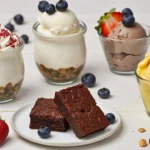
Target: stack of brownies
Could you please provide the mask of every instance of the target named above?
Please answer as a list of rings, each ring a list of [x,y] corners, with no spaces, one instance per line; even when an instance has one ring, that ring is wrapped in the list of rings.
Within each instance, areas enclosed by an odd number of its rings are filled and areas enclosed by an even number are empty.
[[[80,84],[75,86],[67,88],[55,93],[55,95],[54,99],[50,99],[40,98],[36,101],[36,103],[32,109],[30,115],[30,128],[35,129],[41,128],[39,127],[42,126],[48,126],[53,131],[59,131],[63,132],[67,130],[69,126],[70,124],[70,126],[78,138],[81,138],[92,133],[105,129],[109,124],[108,120],[107,119],[101,109],[97,106],[95,101],[89,91],[83,84]]]

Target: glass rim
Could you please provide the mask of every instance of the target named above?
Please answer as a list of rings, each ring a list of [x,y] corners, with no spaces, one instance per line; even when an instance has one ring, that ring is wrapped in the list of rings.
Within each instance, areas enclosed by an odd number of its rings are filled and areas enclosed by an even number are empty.
[[[137,72],[137,67],[134,72],[137,78],[139,79],[150,83],[150,80],[145,79],[139,76]]]
[[[98,33],[99,37],[100,37],[107,40],[116,41],[116,42],[119,41],[117,42],[124,41],[138,41],[146,39],[149,39],[150,37],[150,32],[149,35],[146,36],[146,37],[135,39],[128,39],[122,40],[116,39],[105,37],[101,34],[97,32],[99,31],[96,32]],[[149,28],[149,32],[150,30],[150,26],[145,24],[140,24]]]
[[[78,32],[73,34],[65,35],[58,35],[60,36],[56,35],[50,36],[44,34],[37,31],[37,28],[40,23],[38,22],[35,23],[32,28],[33,33],[37,36],[42,37],[40,38],[45,38],[51,40],[56,39],[60,39],[69,38],[84,34],[87,30],[87,26],[86,25],[83,21],[79,21],[80,27],[81,27],[81,31]]]

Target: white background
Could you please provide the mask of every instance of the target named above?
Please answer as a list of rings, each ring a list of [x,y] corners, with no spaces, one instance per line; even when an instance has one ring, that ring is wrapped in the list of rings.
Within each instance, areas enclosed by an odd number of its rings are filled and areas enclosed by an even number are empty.
[[[15,26],[17,35],[28,34],[30,38],[30,43],[26,45],[23,51],[23,55],[25,64],[25,77],[24,82],[22,88],[16,97],[15,101],[5,104],[0,104],[0,115],[8,122],[10,129],[9,135],[7,139],[4,144],[0,146],[0,149],[5,150],[59,150],[57,149],[66,150],[100,150],[98,149],[107,150],[141,150],[138,143],[141,138],[144,138],[148,141],[150,137],[150,118],[146,114],[144,106],[138,89],[136,80],[134,75],[128,76],[121,76],[114,74],[110,72],[108,67],[101,47],[96,33],[94,27],[100,15],[114,7],[121,11],[124,7],[131,7],[135,15],[136,21],[147,24],[150,24],[150,0],[124,0],[126,1],[118,0],[68,0],[69,8],[73,10],[76,14],[79,19],[84,21],[87,24],[88,30],[85,36],[86,40],[87,50],[87,60],[85,68],[82,73],[87,72],[91,72],[95,74],[97,78],[97,82],[96,87],[89,89],[97,101],[110,105],[115,108],[119,111],[122,118],[122,128],[113,136],[101,142],[81,147],[71,148],[65,148],[47,147],[31,143],[19,137],[12,129],[10,125],[10,120],[13,113],[22,106],[30,102],[34,102],[39,97],[52,97],[56,91],[68,86],[54,86],[47,84],[43,78],[38,71],[34,62],[33,53],[33,42],[32,25],[36,20],[38,12],[37,8],[38,0],[1,0],[0,9],[0,21],[2,25],[6,24],[15,14],[20,13],[24,15],[25,20],[25,24],[21,26]],[[97,95],[98,88],[107,87],[111,90],[111,98],[107,100],[101,100]],[[147,128],[147,132],[142,134],[138,133],[137,130],[141,127]],[[80,83],[80,79],[75,83],[71,85],[74,85]],[[143,148],[146,150],[150,150],[150,144],[147,148]],[[56,3],[57,1],[52,0],[48,2]]]

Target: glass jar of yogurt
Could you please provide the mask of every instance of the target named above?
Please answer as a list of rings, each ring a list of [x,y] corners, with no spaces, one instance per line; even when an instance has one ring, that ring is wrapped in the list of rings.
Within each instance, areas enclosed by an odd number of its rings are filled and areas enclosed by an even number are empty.
[[[54,84],[68,84],[73,82],[76,80],[83,68],[86,60],[86,48],[85,44],[84,35],[87,29],[85,23],[80,21],[79,23],[72,11],[68,10],[65,12],[55,12],[55,14],[51,15],[46,14],[46,12],[42,13],[39,18],[40,21],[34,24],[33,28],[33,32],[35,36],[34,46],[35,46],[34,56],[36,64],[39,70],[49,83]],[[70,18],[64,20],[65,23],[60,24],[57,21],[61,19],[56,20],[55,18],[65,18],[66,15],[70,17],[74,16],[74,19]],[[67,22],[72,22],[68,25],[69,23]]]
[[[8,30],[0,26],[0,103],[4,103],[13,100],[15,96],[21,87],[23,81],[24,75],[24,65],[23,60],[22,53],[21,53],[24,46],[23,42],[21,42],[17,35],[9,32]]]

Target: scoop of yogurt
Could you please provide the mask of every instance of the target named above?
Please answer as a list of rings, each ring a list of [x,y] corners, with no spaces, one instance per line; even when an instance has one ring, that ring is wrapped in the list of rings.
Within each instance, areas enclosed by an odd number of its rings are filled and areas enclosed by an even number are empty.
[[[76,16],[71,10],[68,9],[64,12],[57,11],[52,15],[50,15],[45,12],[39,14],[38,19],[38,20],[40,24],[37,29],[40,32],[47,35],[52,35],[50,34],[59,35],[67,35],[76,33],[80,31],[80,25],[78,20]]]
[[[12,33],[1,25],[0,26],[0,51],[4,51],[16,49],[19,45],[20,47],[21,42],[20,39],[16,34]]]

